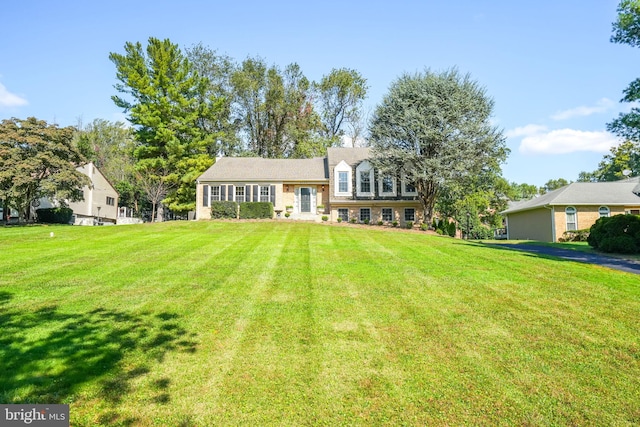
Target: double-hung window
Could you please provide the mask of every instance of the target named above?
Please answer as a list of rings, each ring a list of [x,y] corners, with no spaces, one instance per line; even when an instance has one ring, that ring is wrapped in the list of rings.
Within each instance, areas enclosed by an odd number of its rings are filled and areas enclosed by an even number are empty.
[[[573,231],[577,230],[577,211],[575,207],[568,207],[565,209],[566,217],[566,230],[569,231]]]
[[[260,197],[259,201],[262,202],[268,202],[270,201],[270,197],[269,186],[260,186]]]
[[[370,175],[371,175],[369,170],[365,170],[367,171],[360,171],[360,192],[363,193],[370,193],[371,191],[371,184]]]
[[[239,203],[244,202],[245,202],[245,187],[243,186],[237,186],[235,189],[235,201]]]
[[[610,215],[610,210],[607,206],[603,206],[599,208],[599,217],[609,217]]]
[[[371,220],[371,209],[369,208],[360,208],[359,217],[360,222],[367,222]]]
[[[411,221],[411,222],[415,221],[415,209],[413,208],[405,208],[404,211],[404,220],[407,221]]]
[[[341,193],[347,193],[348,191],[348,172],[344,171],[339,171],[338,174],[339,186],[338,191]]]
[[[393,209],[391,208],[382,208],[381,211],[382,221],[389,222],[393,221]]]
[[[349,221],[349,210],[346,208],[340,208],[336,211],[338,211],[337,217],[341,219],[342,221],[347,222]]]
[[[211,200],[214,201],[220,201],[220,186],[212,186],[210,187],[211,195]]]

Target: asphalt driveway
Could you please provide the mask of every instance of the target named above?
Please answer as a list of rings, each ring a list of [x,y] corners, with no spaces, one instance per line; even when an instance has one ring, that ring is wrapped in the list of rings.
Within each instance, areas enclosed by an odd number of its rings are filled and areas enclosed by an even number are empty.
[[[587,253],[565,249],[527,244],[498,244],[496,246],[533,253],[544,256],[550,256],[557,257],[578,262],[593,264],[609,268],[636,274],[640,274],[640,262],[616,258],[604,255]]]

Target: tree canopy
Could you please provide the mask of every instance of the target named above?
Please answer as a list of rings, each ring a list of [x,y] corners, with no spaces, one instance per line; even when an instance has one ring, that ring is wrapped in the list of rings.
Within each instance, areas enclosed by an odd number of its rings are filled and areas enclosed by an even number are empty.
[[[439,73],[428,70],[423,73],[405,74],[392,84],[388,93],[375,111],[370,129],[370,135],[375,165],[385,173],[402,173],[407,180],[414,183],[425,213],[425,220],[430,222],[437,197],[444,188],[457,182],[461,183],[470,176],[489,171],[500,172],[500,165],[506,158],[508,152],[503,135],[490,121],[494,103],[483,88],[468,75],[463,75],[455,68]]]
[[[627,177],[634,177],[640,175],[640,152],[636,144],[630,141],[626,141],[621,144],[610,149],[610,154],[605,155],[595,171],[591,172],[581,172],[579,181],[592,182],[614,181],[623,179]]]
[[[137,160],[136,166],[137,170],[144,170],[167,187],[167,195],[164,201],[175,212],[185,212],[195,208],[195,179],[214,162],[210,153],[215,142],[222,137],[222,129],[207,127],[203,123],[212,124],[219,122],[219,115],[224,113],[224,102],[211,93],[209,80],[199,75],[177,45],[167,39],[161,40],[151,37],[145,50],[140,43],[125,43],[125,54],[111,53],[109,58],[116,66],[119,83],[115,85],[116,90],[128,97],[112,96],[114,103],[129,114],[128,120],[134,125],[134,132],[138,144],[134,153]]]
[[[633,47],[640,47],[640,0],[622,0],[618,7],[618,16],[616,22],[613,23],[613,34],[610,40],[615,43],[627,44]],[[607,129],[622,138],[636,142],[640,141],[640,108],[634,105],[628,113],[620,113],[618,118],[607,124]],[[620,102],[634,103],[640,100],[640,78],[636,78],[623,92],[623,97]]]
[[[83,199],[82,187],[90,184],[89,178],[75,169],[86,160],[72,142],[75,130],[73,127],[60,127],[48,124],[44,121],[31,117],[24,120],[15,118],[2,120],[0,124],[0,197],[5,208],[13,207],[19,211],[22,218],[28,218],[31,204],[42,197],[53,197],[63,206],[69,201],[78,201]]]

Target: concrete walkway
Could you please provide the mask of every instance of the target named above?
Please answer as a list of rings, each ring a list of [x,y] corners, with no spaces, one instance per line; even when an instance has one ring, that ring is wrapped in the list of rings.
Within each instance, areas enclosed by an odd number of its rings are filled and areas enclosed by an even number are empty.
[[[636,261],[622,259],[604,255],[598,254],[587,253],[565,249],[527,244],[496,244],[495,247],[501,247],[533,253],[544,256],[550,256],[557,257],[578,262],[593,264],[609,268],[636,274],[640,274],[640,262]]]

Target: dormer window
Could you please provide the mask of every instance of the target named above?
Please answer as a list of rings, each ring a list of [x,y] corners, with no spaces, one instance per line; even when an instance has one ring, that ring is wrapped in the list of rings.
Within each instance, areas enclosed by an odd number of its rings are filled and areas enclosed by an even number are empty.
[[[356,169],[357,176],[356,177],[357,192],[357,196],[374,196],[373,185],[373,169],[371,165],[368,161],[364,161],[358,165]]]
[[[402,184],[402,196],[416,196],[417,194],[417,190],[413,181],[410,181],[406,175],[403,175]]]
[[[352,168],[346,162],[342,161],[334,167],[334,196],[352,196]]]
[[[396,178],[392,175],[389,174],[385,175],[381,175],[379,179],[379,196],[396,196]]]

